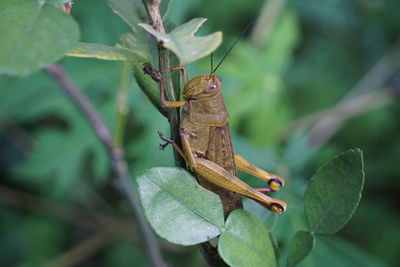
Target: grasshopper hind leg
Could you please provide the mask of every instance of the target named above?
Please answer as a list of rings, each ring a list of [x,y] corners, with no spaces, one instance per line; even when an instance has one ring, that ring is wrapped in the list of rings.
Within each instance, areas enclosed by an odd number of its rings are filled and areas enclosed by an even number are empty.
[[[235,162],[237,169],[252,175],[261,179],[267,182],[271,191],[279,191],[282,186],[284,186],[284,180],[279,176],[275,174],[271,174],[255,166],[250,163],[245,159],[238,154],[236,152],[234,155]]]
[[[172,144],[178,152],[185,160],[190,168],[210,182],[221,187],[251,198],[258,202],[262,205],[275,213],[280,214],[286,210],[287,204],[279,199],[272,198],[264,194],[272,190],[269,188],[255,189],[244,182],[234,175],[212,161],[194,156],[190,150],[190,146],[187,139],[182,136],[183,149],[188,153],[184,153],[176,144],[173,140],[166,138],[160,133],[159,134],[161,139],[169,144]],[[164,147],[167,145],[162,145],[160,146]]]
[[[230,173],[224,169],[220,166],[206,159],[200,158],[195,158],[196,164],[194,168],[196,172],[206,179],[212,183],[245,196],[249,197],[255,200],[267,208],[274,212],[279,214],[286,210],[287,204],[281,200],[272,198],[258,191],[247,184],[234,175]]]

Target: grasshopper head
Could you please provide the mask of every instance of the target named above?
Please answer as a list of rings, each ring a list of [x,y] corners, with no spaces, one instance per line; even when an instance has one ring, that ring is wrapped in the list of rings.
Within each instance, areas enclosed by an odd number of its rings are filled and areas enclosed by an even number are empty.
[[[219,77],[213,74],[206,74],[201,76],[196,77],[187,82],[184,89],[183,95],[186,100],[195,99],[205,98],[210,97],[216,95],[221,92],[222,85],[221,80]]]

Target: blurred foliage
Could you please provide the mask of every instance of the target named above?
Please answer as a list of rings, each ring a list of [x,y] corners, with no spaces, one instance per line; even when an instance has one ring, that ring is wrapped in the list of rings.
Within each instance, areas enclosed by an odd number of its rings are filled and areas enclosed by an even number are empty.
[[[289,203],[286,214],[275,216],[250,200],[245,200],[245,207],[265,223],[275,238],[282,254],[277,256],[283,266],[290,242],[297,231],[306,227],[302,201],[307,182],[317,167],[338,152],[357,146],[364,151],[366,182],[362,200],[352,219],[335,238],[316,237],[315,247],[301,266],[319,266],[322,262],[328,266],[396,266],[400,260],[398,250],[400,246],[399,209],[400,171],[397,164],[400,158],[400,107],[396,103],[369,112],[348,121],[330,141],[322,147],[310,147],[307,124],[292,130],[292,123],[302,117],[332,106],[339,102],[351,89],[396,42],[399,36],[398,13],[400,2],[384,0],[332,1],[291,0],[286,3],[277,20],[273,30],[263,44],[255,46],[248,34],[241,40],[218,71],[224,83],[224,93],[231,118],[235,149],[258,166],[280,174],[286,178],[286,188],[275,195]],[[110,185],[110,172],[105,152],[82,116],[49,78],[44,73],[37,73],[25,78],[0,77],[0,172],[3,178],[0,190],[0,266],[38,266],[57,258],[110,225],[98,213],[103,213],[117,220],[129,219],[129,208],[121,201]],[[157,131],[168,132],[168,123],[140,91],[131,79],[127,100],[129,111],[124,142],[133,177],[155,166],[173,166],[172,150],[159,151]],[[209,20],[200,30],[199,36],[218,31],[223,31],[223,44],[214,56],[216,61],[221,58],[229,45],[262,8],[264,1],[228,0],[213,1],[209,0],[174,0],[166,15],[179,25],[195,17],[205,17]],[[61,62],[72,77],[94,103],[109,126],[113,130],[116,116],[116,101],[122,67],[121,63],[84,59],[64,58]],[[121,34],[130,32],[130,28],[102,1],[87,0],[75,2],[71,13],[80,26],[81,41],[114,45]],[[102,242],[94,253],[83,259],[82,266],[149,266],[142,246],[133,230],[132,239],[127,235]],[[173,266],[204,266],[197,247],[178,247],[161,241],[166,256]],[[27,192],[52,203],[63,211],[63,217],[39,202],[22,200],[21,192]],[[209,58],[189,65],[189,78],[209,71]],[[241,174],[251,185],[262,186],[259,182]],[[80,210],[78,218],[66,206]],[[82,225],[86,220],[97,227],[87,227]],[[388,80],[378,91],[391,84]]]

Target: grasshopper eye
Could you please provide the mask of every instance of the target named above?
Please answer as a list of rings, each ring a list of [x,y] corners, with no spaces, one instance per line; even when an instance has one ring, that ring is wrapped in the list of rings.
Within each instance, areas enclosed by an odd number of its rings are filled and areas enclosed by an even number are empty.
[[[217,85],[215,84],[210,84],[206,86],[205,87],[203,91],[204,93],[209,94],[215,92],[217,88]]]

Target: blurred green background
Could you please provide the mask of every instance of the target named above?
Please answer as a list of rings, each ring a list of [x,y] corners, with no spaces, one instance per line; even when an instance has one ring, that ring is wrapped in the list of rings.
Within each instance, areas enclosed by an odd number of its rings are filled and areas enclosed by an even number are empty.
[[[225,42],[214,55],[217,62],[245,26],[259,14],[259,20],[239,42],[217,73],[223,80],[226,103],[232,119],[231,124],[235,150],[262,168],[278,173],[286,178],[287,185],[277,196],[289,203],[288,211],[282,216],[273,215],[250,200],[245,200],[245,206],[264,221],[278,242],[282,259],[294,233],[305,226],[302,204],[302,196],[307,182],[317,167],[337,153],[357,146],[364,151],[366,182],[361,204],[348,225],[334,237],[318,238],[315,248],[302,266],[397,266],[399,261],[400,233],[399,195],[400,185],[400,107],[396,100],[400,85],[399,1],[379,0],[335,0],[323,1],[301,0],[284,1],[208,0],[174,0],[167,14],[168,18],[180,24],[194,17],[209,18],[198,35],[222,30]],[[23,78],[0,76],[0,172],[2,179],[0,186],[0,266],[41,266],[45,264],[56,266],[149,266],[128,205],[116,193],[105,152],[85,120],[49,77],[42,72]],[[173,166],[172,150],[159,151],[157,131],[168,132],[168,123],[148,101],[132,78],[127,99],[129,112],[124,143],[133,178],[152,166]],[[94,103],[112,130],[115,126],[117,96],[123,64],[89,59],[64,58],[61,62],[72,77]],[[121,34],[131,30],[102,0],[75,1],[71,14],[81,26],[81,41],[114,45]],[[197,247],[179,247],[160,240],[165,255],[172,266],[205,266]],[[188,66],[190,78],[205,73],[210,69],[209,57]],[[257,181],[240,174],[250,184],[261,186]]]

